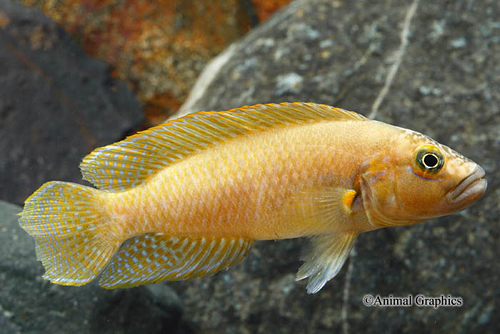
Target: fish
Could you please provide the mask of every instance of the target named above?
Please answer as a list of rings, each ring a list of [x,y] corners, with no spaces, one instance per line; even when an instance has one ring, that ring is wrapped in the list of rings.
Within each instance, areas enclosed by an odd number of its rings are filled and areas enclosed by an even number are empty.
[[[162,124],[131,136],[122,141],[96,149],[84,158],[80,166],[83,178],[96,187],[57,181],[45,183],[27,199],[19,220],[21,227],[35,239],[37,257],[45,269],[44,278],[56,284],[78,286],[86,284],[99,276],[99,285],[107,289],[135,287],[144,284],[190,279],[214,274],[239,262],[247,255],[256,241],[308,237],[312,245],[296,276],[297,280],[308,279],[307,293],[316,293],[341,270],[359,234],[381,228],[410,225],[463,210],[480,199],[487,189],[484,168],[455,151],[418,132],[369,119],[355,112],[320,104],[296,102],[247,106],[220,112],[197,112]]]

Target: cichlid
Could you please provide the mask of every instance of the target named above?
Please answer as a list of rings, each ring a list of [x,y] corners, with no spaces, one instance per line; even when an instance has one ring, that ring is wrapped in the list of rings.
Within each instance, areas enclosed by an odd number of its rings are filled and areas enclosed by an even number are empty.
[[[66,182],[48,182],[27,199],[20,220],[21,226],[35,239],[37,257],[46,269],[44,278],[61,285],[84,285],[100,275],[99,284],[105,288],[122,288],[163,281],[181,280],[211,274],[241,261],[256,240],[313,237],[311,253],[297,273],[297,280],[308,278],[307,292],[315,293],[340,271],[358,234],[384,227],[409,225],[462,210],[476,202],[485,192],[487,185],[481,166],[420,133],[368,119],[354,112],[314,103],[283,103],[244,107],[223,112],[198,112],[139,133],[117,143],[97,149],[85,157],[80,167],[84,178],[94,184],[98,189]]]

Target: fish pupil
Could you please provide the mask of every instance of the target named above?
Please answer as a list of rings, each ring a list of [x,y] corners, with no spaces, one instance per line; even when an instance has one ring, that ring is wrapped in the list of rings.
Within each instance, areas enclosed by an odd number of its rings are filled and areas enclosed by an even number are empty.
[[[438,166],[439,160],[437,156],[433,154],[425,154],[423,158],[423,162],[426,168],[434,168]]]

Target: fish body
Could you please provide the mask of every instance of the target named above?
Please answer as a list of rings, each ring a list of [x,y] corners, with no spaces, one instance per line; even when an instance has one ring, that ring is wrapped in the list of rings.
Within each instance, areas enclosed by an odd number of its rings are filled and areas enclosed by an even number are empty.
[[[329,123],[325,122],[302,128],[286,128],[256,136],[247,136],[218,146],[216,152],[208,150],[166,168],[144,185],[119,193],[102,193],[103,200],[109,207],[110,215],[123,219],[122,224],[133,227],[121,238],[130,238],[136,233],[158,231],[189,235],[238,236],[258,240],[293,238],[311,235],[310,231],[323,233],[367,229],[366,218],[361,226],[343,226],[334,222],[314,230],[289,215],[298,213],[294,210],[301,193],[324,187],[339,187],[343,189],[354,189],[356,171],[366,158],[365,154],[375,147],[366,147],[355,135],[345,135],[336,139],[336,134],[349,134],[350,122]],[[375,127],[385,128],[386,124],[366,122],[366,134]],[[349,159],[338,159],[339,156],[349,156]]]
[[[82,285],[101,274],[100,284],[105,288],[127,287],[167,280],[176,280],[207,275],[238,262],[246,255],[254,241],[303,237],[313,237],[311,253],[297,275],[298,279],[309,278],[308,292],[315,293],[341,269],[357,236],[361,233],[383,227],[407,225],[461,210],[483,196],[486,186],[481,167],[450,149],[421,134],[380,122],[369,120],[355,113],[327,106],[307,103],[286,103],[246,107],[219,113],[196,113],[137,134],[121,142],[98,149],[84,159],[81,166],[84,177],[102,190],[60,182],[48,182],[28,199],[20,220],[22,228],[35,237],[38,257],[46,268],[45,278],[59,284]]]

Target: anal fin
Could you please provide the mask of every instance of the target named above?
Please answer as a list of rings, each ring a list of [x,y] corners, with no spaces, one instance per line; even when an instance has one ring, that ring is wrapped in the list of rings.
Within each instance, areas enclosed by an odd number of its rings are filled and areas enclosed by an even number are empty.
[[[305,263],[300,267],[295,280],[309,279],[307,286],[307,292],[310,294],[318,292],[323,286],[339,272],[348,257],[351,250],[354,244],[357,234],[343,233],[335,233],[316,237],[312,240],[313,244],[310,254]]]
[[[131,238],[124,243],[103,272],[99,284],[107,289],[132,287],[144,284],[155,283],[166,280],[171,281],[188,279],[208,275],[241,261],[251,248],[254,241],[242,238],[188,237],[176,237],[158,233],[148,233]]]

